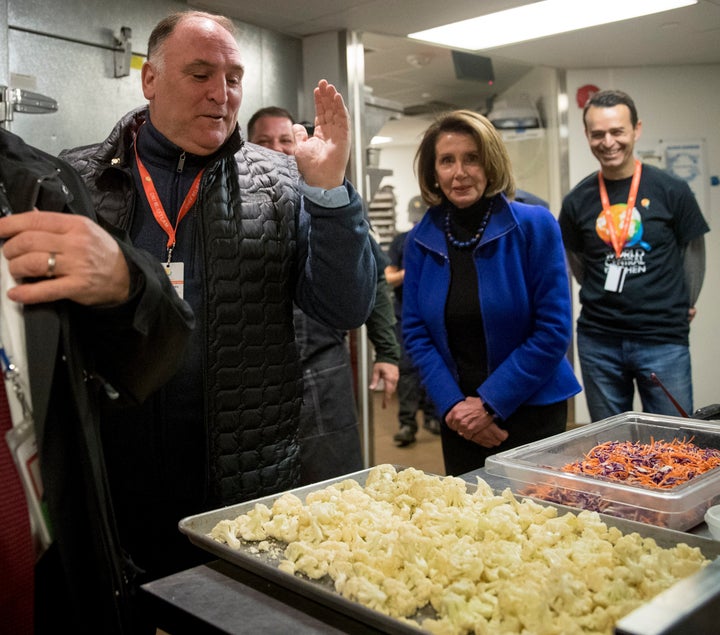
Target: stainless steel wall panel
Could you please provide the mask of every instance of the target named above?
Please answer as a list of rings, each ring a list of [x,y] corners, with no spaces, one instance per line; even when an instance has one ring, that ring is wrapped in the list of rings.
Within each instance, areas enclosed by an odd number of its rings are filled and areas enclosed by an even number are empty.
[[[0,0],[0,85],[7,85],[8,50],[9,50],[7,34],[8,0]]]
[[[53,154],[65,148],[95,142],[104,138],[118,119],[129,110],[144,103],[138,64],[131,68],[129,76],[116,78],[114,71],[114,36],[124,26],[132,29],[132,50],[140,63],[145,57],[148,37],[154,25],[168,13],[190,8],[187,2],[130,0],[120,3],[109,0],[90,2],[79,0],[0,0],[0,85],[11,85],[11,80],[23,82],[21,87],[41,93],[57,100],[59,107],[57,113],[38,115],[16,114],[7,127],[31,143]],[[302,47],[298,39],[235,21],[238,41],[247,69],[239,121],[244,130],[247,120],[256,109],[268,105],[279,105],[297,113],[301,83]]]
[[[127,111],[145,103],[140,86],[140,72],[133,69],[128,77],[113,78],[113,52],[10,30],[10,51],[9,60],[11,73],[24,75],[35,79],[35,90],[58,101],[58,111],[52,114],[34,115],[15,114],[9,129],[29,142],[55,155],[65,148],[91,143],[103,139],[109,132],[116,121]]]
[[[124,0],[120,2],[113,0],[9,0],[8,21],[11,26],[27,28],[89,41],[110,43],[112,32],[118,32],[121,26],[130,26],[133,31],[134,51],[145,54],[148,37],[154,25],[167,14],[192,8],[188,2],[168,0]]]
[[[268,31],[262,31],[260,68],[262,75],[261,99],[264,105],[294,103],[295,107],[290,109],[296,118],[301,117],[298,111],[303,79],[302,46],[300,39],[290,38]],[[315,83],[323,78],[317,77]]]

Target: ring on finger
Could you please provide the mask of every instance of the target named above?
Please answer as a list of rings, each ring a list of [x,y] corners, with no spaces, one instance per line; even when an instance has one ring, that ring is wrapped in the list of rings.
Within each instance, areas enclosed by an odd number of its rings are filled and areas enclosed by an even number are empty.
[[[56,259],[57,254],[54,252],[49,252],[47,263],[47,268],[46,277],[51,278],[55,277],[55,271],[57,262]]]

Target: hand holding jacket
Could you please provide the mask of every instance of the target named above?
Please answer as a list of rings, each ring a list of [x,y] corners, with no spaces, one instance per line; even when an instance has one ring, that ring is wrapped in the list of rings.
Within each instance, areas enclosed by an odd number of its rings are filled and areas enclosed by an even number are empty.
[[[127,263],[115,239],[98,225],[87,217],[56,212],[36,211],[0,218],[0,237],[5,239],[3,253],[8,262],[10,274],[20,283],[7,291],[11,300],[24,304],[32,304],[67,299],[82,305],[109,305],[120,304],[128,299],[130,291],[130,276]],[[48,267],[52,258],[52,268]]]

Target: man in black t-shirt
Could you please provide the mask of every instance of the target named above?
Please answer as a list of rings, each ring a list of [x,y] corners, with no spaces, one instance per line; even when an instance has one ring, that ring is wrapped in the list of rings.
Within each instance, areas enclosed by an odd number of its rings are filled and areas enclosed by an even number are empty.
[[[585,129],[592,153],[600,162],[600,170],[583,179],[564,199],[559,220],[570,266],[579,285],[582,308],[577,324],[577,346],[588,409],[593,422],[632,409],[636,384],[644,411],[675,416],[680,413],[651,377],[654,372],[685,411],[692,413],[693,403],[689,340],[689,326],[702,285],[705,267],[704,234],[710,230],[687,183],[657,168],[636,160],[633,151],[642,129],[633,100],[622,91],[608,90],[595,93],[586,104],[583,114]]]

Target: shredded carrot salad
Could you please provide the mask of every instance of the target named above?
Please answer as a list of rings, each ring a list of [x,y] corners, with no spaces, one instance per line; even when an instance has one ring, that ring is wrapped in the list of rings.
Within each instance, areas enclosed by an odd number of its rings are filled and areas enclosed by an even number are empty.
[[[690,441],[674,439],[670,442],[651,439],[650,443],[610,441],[596,446],[586,454],[584,459],[565,465],[561,469],[566,472],[580,474],[640,485],[646,487],[668,489],[687,482],[699,475],[720,466],[720,450],[712,448],[701,448],[693,444],[691,437]]]

